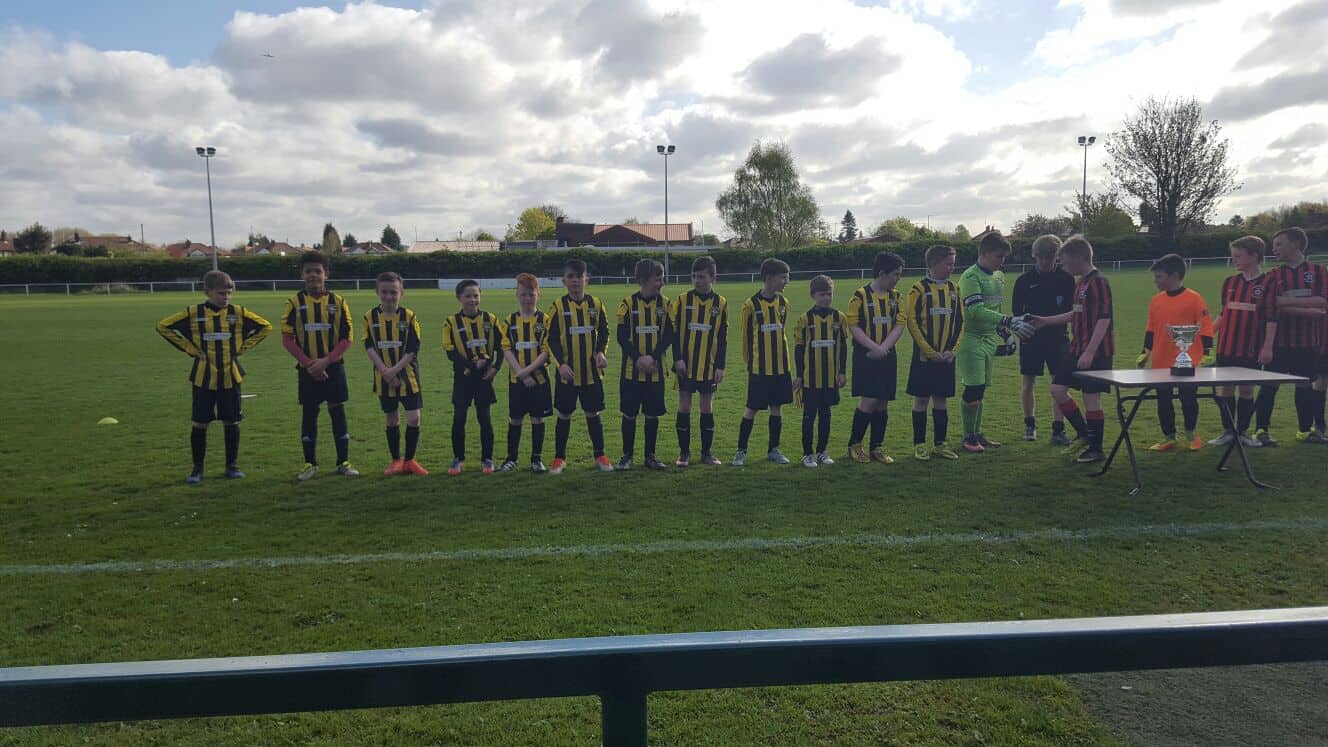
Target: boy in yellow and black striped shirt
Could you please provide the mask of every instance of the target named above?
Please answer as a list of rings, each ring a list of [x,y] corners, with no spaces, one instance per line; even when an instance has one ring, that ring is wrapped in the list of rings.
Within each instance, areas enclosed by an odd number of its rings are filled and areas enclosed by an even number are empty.
[[[418,358],[421,346],[421,331],[415,312],[399,305],[404,293],[404,281],[396,272],[384,272],[377,277],[375,285],[380,304],[369,310],[364,317],[365,351],[374,368],[373,391],[379,395],[380,406],[385,415],[385,431],[391,460],[384,472],[387,476],[405,474],[424,476],[429,472],[415,460],[420,434],[420,416],[423,403]],[[400,409],[406,410],[405,452],[403,458],[401,448]]]
[[[912,412],[915,458],[924,461],[932,458],[957,459],[958,455],[946,444],[948,424],[947,399],[955,396],[956,355],[963,333],[963,307],[956,284],[948,279],[955,265],[956,253],[952,246],[934,245],[926,250],[924,260],[927,266],[927,275],[910,288],[905,305],[906,323],[914,343],[907,393],[914,397]],[[930,401],[934,426],[933,447],[929,450],[925,444],[927,406]]]
[[[876,462],[889,465],[895,461],[882,449],[888,420],[888,403],[896,398],[897,366],[896,346],[906,329],[904,302],[896,288],[902,274],[904,261],[897,253],[880,251],[874,260],[872,282],[856,290],[848,306],[846,321],[853,340],[853,370],[852,395],[861,398],[854,412],[848,448],[849,459],[859,463]],[[870,425],[870,452],[863,451],[862,442]]]
[[[198,485],[202,479],[208,424],[215,419],[221,419],[224,426],[225,448],[225,475],[229,478],[244,478],[237,465],[241,411],[241,384],[245,372],[237,359],[261,342],[271,331],[271,323],[244,307],[230,304],[235,285],[227,273],[214,270],[204,274],[203,285],[207,300],[162,319],[156,326],[158,334],[175,347],[195,359],[189,376],[193,389],[191,441],[193,468],[185,482]]]
[[[803,410],[802,425],[803,466],[812,468],[835,464],[827,453],[830,430],[831,407],[839,403],[839,391],[846,383],[847,352],[846,323],[843,315],[831,306],[834,288],[833,280],[824,274],[811,279],[810,292],[815,306],[797,317],[794,328],[795,362],[796,377],[792,381],[793,389],[800,392]],[[813,431],[816,427],[816,448],[813,452]]]
[[[720,461],[712,452],[715,427],[713,408],[714,393],[724,378],[727,350],[728,323],[726,299],[712,289],[718,273],[713,257],[703,256],[694,260],[691,270],[693,289],[677,296],[671,304],[669,317],[673,332],[672,339],[674,370],[678,377],[679,403],[676,428],[680,452],[675,466],[686,467],[690,464],[690,419],[693,393],[700,398],[701,464],[720,465]]]
[[[545,434],[544,419],[552,415],[552,399],[547,365],[550,355],[548,347],[548,317],[538,307],[540,288],[538,278],[531,273],[523,273],[516,276],[516,295],[520,309],[504,319],[502,344],[503,354],[509,368],[509,427],[507,441],[507,457],[498,470],[508,472],[516,469],[522,427],[525,417],[530,416],[532,433],[531,470],[538,474],[549,471],[542,462],[542,450]]]
[[[666,413],[665,386],[666,370],[662,361],[672,333],[667,314],[668,300],[661,292],[665,282],[663,265],[655,260],[644,259],[637,262],[633,271],[640,289],[620,302],[617,312],[617,340],[623,351],[620,391],[621,430],[623,442],[623,455],[615,469],[631,470],[634,451],[637,414],[644,414],[645,450],[644,467],[653,470],[664,470],[665,466],[656,456],[659,417]]]
[[[605,455],[603,425],[600,417],[605,405],[602,371],[607,367],[606,349],[610,338],[607,313],[601,300],[585,292],[590,279],[585,261],[570,258],[563,266],[563,284],[568,291],[549,308],[549,349],[558,372],[554,395],[554,407],[558,414],[555,430],[555,458],[550,467],[550,474],[561,474],[566,465],[566,447],[570,434],[570,419],[579,403],[585,414],[597,468],[605,472],[613,471],[613,466]]]
[[[788,465],[789,461],[779,450],[782,405],[793,401],[786,333],[788,303],[782,292],[789,282],[789,266],[781,260],[770,258],[763,261],[760,269],[763,286],[762,290],[744,301],[740,314],[743,357],[749,372],[747,399],[738,439],[738,449],[732,462],[735,467],[745,465],[747,447],[756,412],[770,409],[768,461]]]
[[[326,282],[330,274],[328,259],[316,251],[307,251],[300,256],[297,266],[305,287],[287,301],[281,325],[283,347],[297,360],[298,397],[302,410],[301,440],[306,463],[296,479],[304,482],[317,474],[316,442],[320,407],[326,403],[334,438],[338,474],[349,477],[358,476],[358,471],[348,461],[349,435],[344,404],[349,399],[343,357],[353,341],[354,335],[350,309],[342,296],[328,290]]]
[[[450,477],[463,472],[466,446],[466,423],[469,407],[474,404],[480,432],[482,473],[490,474],[496,470],[493,461],[494,435],[490,410],[496,399],[493,382],[502,364],[500,323],[495,314],[481,310],[481,293],[478,281],[466,278],[457,284],[455,292],[462,309],[444,320],[442,346],[453,365],[452,401],[454,412],[451,432],[454,458],[448,470]]]

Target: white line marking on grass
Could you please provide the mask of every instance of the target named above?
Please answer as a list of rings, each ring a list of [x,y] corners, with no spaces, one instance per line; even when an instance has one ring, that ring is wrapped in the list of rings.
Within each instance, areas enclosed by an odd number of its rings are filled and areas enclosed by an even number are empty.
[[[79,574],[150,571],[202,571],[232,569],[265,569],[291,567],[353,565],[392,562],[425,562],[574,557],[702,552],[751,551],[847,546],[854,547],[902,547],[933,544],[998,544],[1032,541],[1077,541],[1107,539],[1130,540],[1149,537],[1195,537],[1249,531],[1328,531],[1328,518],[1303,517],[1291,519],[1183,524],[1131,525],[1073,530],[1054,528],[992,532],[898,535],[865,534],[777,538],[739,538],[719,540],[667,541],[649,543],[466,549],[409,553],[405,552],[211,560],[155,560],[54,564],[0,565],[0,576]]]

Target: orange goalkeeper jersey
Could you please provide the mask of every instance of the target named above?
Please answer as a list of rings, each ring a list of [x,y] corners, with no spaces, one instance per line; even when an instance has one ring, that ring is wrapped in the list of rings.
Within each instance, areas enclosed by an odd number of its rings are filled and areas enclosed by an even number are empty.
[[[1196,367],[1203,356],[1202,338],[1214,336],[1213,322],[1201,294],[1191,289],[1183,288],[1174,296],[1166,292],[1158,293],[1150,302],[1146,332],[1151,332],[1153,336],[1153,346],[1150,361],[1151,368],[1171,368],[1180,352],[1167,330],[1167,325],[1179,325],[1198,324],[1200,329],[1188,351]]]

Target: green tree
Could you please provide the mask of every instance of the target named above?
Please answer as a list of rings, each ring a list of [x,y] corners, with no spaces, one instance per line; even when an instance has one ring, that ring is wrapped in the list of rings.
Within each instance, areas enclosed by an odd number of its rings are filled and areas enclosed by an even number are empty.
[[[17,253],[45,253],[51,250],[52,242],[52,233],[39,223],[35,223],[16,234],[14,241],[14,248]]]
[[[1050,217],[1040,214],[1029,214],[1015,222],[1011,230],[1011,236],[1030,238],[1048,234],[1060,236],[1067,235],[1079,229],[1076,223],[1072,225],[1070,218],[1065,216]]]
[[[635,216],[624,219],[621,225],[639,225],[640,222]]]
[[[401,251],[403,247],[400,237],[389,223],[384,228],[381,234],[380,242],[395,251]]]
[[[325,254],[334,255],[340,254],[343,246],[339,234],[330,222],[325,225],[323,232],[323,237],[321,249]]]
[[[576,222],[569,218],[565,210],[555,204],[547,203],[538,206],[538,209],[545,213],[550,219],[556,223],[560,218],[568,222]]]
[[[509,231],[506,236],[507,241],[524,241],[554,238],[556,230],[555,218],[548,213],[543,207],[531,207],[522,212],[517,222]]]
[[[354,235],[351,233],[347,233],[343,241],[343,246],[348,248],[352,248],[356,246],[358,242]]]
[[[921,229],[906,217],[899,216],[883,221],[872,230],[872,237],[881,237],[888,241],[905,241],[917,238]]]
[[[949,235],[949,239],[956,243],[966,243],[971,241],[972,237],[970,232],[964,224],[958,224],[955,228]]]
[[[1232,227],[1240,227],[1244,225],[1245,221],[1243,217],[1239,214],[1235,214],[1228,220],[1228,225]]]
[[[1113,190],[1086,195],[1076,193],[1076,204],[1065,208],[1067,219],[1076,230],[1082,230],[1091,237],[1102,238],[1115,237],[1135,233],[1137,229],[1131,217],[1124,209],[1119,193]]]
[[[721,242],[718,236],[712,233],[702,233],[696,239],[696,245],[701,246],[718,246]]]
[[[269,246],[274,242],[261,232],[257,233],[249,232],[245,245],[252,246]]]
[[[826,229],[820,218],[820,211],[809,187],[801,183],[789,148],[782,141],[766,145],[759,141],[753,146],[742,167],[735,171],[732,184],[716,199],[716,208],[726,225],[733,233],[749,239],[762,248],[776,250],[807,243],[814,238],[824,235]]]
[[[1229,139],[1221,137],[1221,126],[1215,121],[1204,122],[1202,108],[1196,99],[1169,100],[1150,97],[1105,141],[1110,160],[1108,170],[1117,189],[1151,205],[1156,212],[1155,223],[1150,221],[1150,232],[1168,244],[1190,229],[1206,223],[1222,197],[1241,187],[1236,181],[1236,169],[1228,164]]]
[[[855,240],[859,237],[860,233],[857,227],[856,219],[851,210],[847,210],[844,216],[841,220],[841,230],[838,236],[838,240],[842,242]]]
[[[474,234],[473,241],[496,241],[498,240],[496,236],[487,231],[479,228]]]

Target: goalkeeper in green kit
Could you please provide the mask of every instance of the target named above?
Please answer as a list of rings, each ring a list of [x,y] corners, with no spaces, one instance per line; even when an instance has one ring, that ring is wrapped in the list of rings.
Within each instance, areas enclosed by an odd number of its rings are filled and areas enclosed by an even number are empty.
[[[1012,354],[1014,350],[1012,326],[1022,326],[1027,324],[1002,313],[1004,278],[1001,268],[1011,251],[1010,243],[996,230],[982,236],[977,262],[962,273],[958,285],[960,297],[964,306],[965,339],[957,354],[957,367],[963,388],[962,395],[963,448],[970,453],[980,453],[988,449],[999,448],[1000,444],[987,438],[982,431],[983,400],[986,388],[992,383],[994,357]]]

